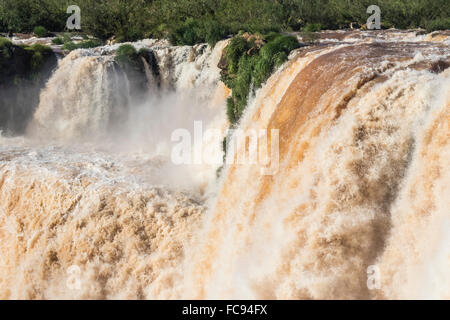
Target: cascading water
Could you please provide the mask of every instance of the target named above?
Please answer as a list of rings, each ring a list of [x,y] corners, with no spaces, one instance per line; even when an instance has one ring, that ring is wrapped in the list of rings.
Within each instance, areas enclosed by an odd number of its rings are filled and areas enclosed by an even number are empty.
[[[41,94],[41,101],[25,137],[0,138],[0,298],[255,298],[259,299],[408,298],[450,298],[449,191],[450,59],[448,37],[415,36],[410,33],[381,33],[375,37],[369,32],[324,33],[318,45],[295,50],[287,61],[252,98],[238,128],[243,129],[279,129],[279,166],[272,175],[262,175],[258,165],[229,164],[217,182],[215,165],[177,166],[170,162],[171,134],[177,127],[192,130],[193,121],[203,121],[204,128],[220,129],[222,137],[205,141],[206,153],[220,154],[226,127],[225,100],[230,91],[220,82],[218,63],[227,41],[219,42],[213,50],[206,45],[171,47],[162,41],[146,40],[132,44],[137,48],[148,48],[155,56],[158,71],[152,63],[144,63],[148,90],[144,101],[134,102],[132,82],[112,58],[117,45],[75,52],[64,58]],[[373,290],[367,284],[369,267],[376,268],[381,283]]]
[[[129,83],[126,76],[115,63],[112,56],[94,56],[88,51],[76,50],[63,59],[55,73],[49,81],[40,98],[40,104],[36,112],[31,126],[45,135],[51,135],[62,139],[77,138],[83,135],[88,135],[105,133],[107,128],[125,119],[130,101]]]
[[[147,74],[148,88],[147,100],[134,104],[131,83],[126,74],[114,60],[114,47],[74,51],[62,60],[41,94],[40,104],[29,127],[28,136],[12,138],[0,137],[0,298],[146,298],[149,285],[160,287],[161,294],[168,289],[168,283],[175,283],[177,274],[173,272],[183,259],[183,247],[187,244],[205,209],[204,202],[216,177],[217,166],[175,166],[170,160],[171,131],[180,128],[190,129],[194,120],[202,120],[205,128],[212,127],[222,130],[226,128],[225,109],[226,89],[219,82],[219,70],[217,66],[225,42],[219,43],[213,51],[205,45],[201,51],[190,47],[169,47],[163,43],[150,41],[135,43],[136,47],[152,50],[157,57],[157,66],[148,65],[149,71],[156,74],[152,68],[157,67],[160,78]],[[70,287],[71,271],[80,267],[80,287]],[[221,136],[205,152],[221,152]],[[157,92],[158,86],[153,81],[159,82],[162,88]]]
[[[448,242],[449,204],[448,176],[450,79],[450,68],[438,74],[433,71],[439,60],[448,66],[448,47],[438,46],[386,43],[361,44],[337,46],[330,52],[329,48],[297,56],[281,71],[274,75],[256,97],[241,124],[242,128],[274,128],[280,130],[280,169],[273,176],[261,176],[258,166],[229,166],[215,208],[207,215],[204,229],[192,253],[195,258],[189,260],[186,297],[207,298],[307,299],[360,298],[449,298],[450,247]],[[370,291],[367,285],[368,267],[373,265],[379,269],[380,289]],[[426,239],[433,234],[433,246]]]

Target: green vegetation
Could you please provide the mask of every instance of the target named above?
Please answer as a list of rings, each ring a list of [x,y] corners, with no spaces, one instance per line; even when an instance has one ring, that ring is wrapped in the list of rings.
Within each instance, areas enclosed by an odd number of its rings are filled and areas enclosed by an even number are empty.
[[[437,19],[426,22],[425,27],[429,33],[430,32],[436,30],[449,30],[450,28],[450,17],[445,18]]]
[[[203,43],[205,42],[213,46],[220,40],[227,36],[226,29],[221,27],[219,23],[213,20],[208,20],[202,21],[191,18],[187,18],[181,25],[174,28],[168,33],[169,38],[172,44],[181,45],[193,45],[197,43]]]
[[[87,40],[81,41],[76,43],[72,41],[68,41],[64,42],[63,48],[64,50],[68,50],[70,51],[82,48],[84,49],[89,48],[93,48],[102,45],[102,42],[98,40],[94,39],[89,39],[91,40]]]
[[[0,37],[0,70],[5,76],[10,73],[14,73],[16,60],[22,70],[17,72],[22,73],[22,76],[31,79],[35,78],[38,74],[48,58],[54,56],[52,49],[50,47],[39,44],[35,44],[30,46],[26,45],[18,46],[13,45],[8,39]]]
[[[232,95],[227,101],[227,115],[230,122],[233,126],[237,123],[242,115],[247,103],[248,98],[251,92],[261,87],[275,69],[286,61],[290,52],[299,46],[298,42],[295,37],[287,36],[275,33],[271,33],[266,36],[246,33],[233,38],[225,50],[223,59],[226,61],[221,61],[222,70],[222,80],[232,91]]]
[[[52,39],[52,44],[57,45],[62,45],[64,44],[63,40],[59,37]]]
[[[129,44],[122,44],[116,52],[115,59],[120,68],[127,76],[127,80],[129,84],[130,94],[132,104],[139,104],[148,99],[148,91],[149,79],[147,78],[146,67],[147,62],[151,67],[151,71],[156,76],[159,74],[156,59],[152,51],[143,48],[138,51],[136,51],[135,47]]]
[[[0,50],[8,45],[12,44],[11,43],[11,41],[10,40],[6,38],[0,37]]]
[[[66,9],[71,1],[67,0],[0,0],[0,27],[1,31],[7,32],[7,31],[31,33],[36,26],[41,26],[51,31],[60,31],[64,30],[67,18]]]
[[[116,52],[115,59],[125,70],[126,72],[130,72],[130,68],[139,71],[143,71],[144,69],[143,63],[141,57],[146,58],[150,52],[148,50],[143,48],[137,51],[133,45],[127,44],[122,44]]]
[[[287,60],[290,52],[299,47],[299,43],[295,37],[272,32],[267,35],[245,33],[241,33],[233,38],[225,49],[219,65],[222,70],[221,74],[221,78],[228,88],[232,89],[232,95],[227,100],[227,116],[232,128],[236,127],[248,103],[249,96],[262,86],[272,73]],[[227,141],[230,137],[225,137],[222,144],[225,162],[227,150]],[[220,177],[222,166],[217,170],[216,175]]]
[[[52,44],[59,45],[63,45],[63,49],[66,50],[70,51],[82,48],[84,49],[88,48],[92,48],[100,46],[103,44],[101,40],[97,39],[90,39],[83,35],[84,40],[76,42],[72,41],[71,35],[70,33],[66,33],[61,37],[61,36],[57,37],[52,40]]]
[[[39,102],[39,97],[40,91],[50,77],[52,70],[57,66],[57,59],[51,48],[39,44],[35,44],[31,46],[25,45],[20,46],[12,44],[8,39],[0,38],[0,128],[8,134],[21,134],[25,131],[28,121],[32,116]]]
[[[138,57],[138,53],[134,47],[135,46],[133,46],[129,44],[124,44],[119,47],[116,53],[115,60],[120,64],[127,64],[132,65],[136,62]]]
[[[176,44],[191,44],[201,42],[214,43],[230,34],[236,34],[241,30],[266,34],[272,31],[300,31],[313,32],[322,29],[340,29],[352,26],[361,27],[365,24],[368,17],[366,10],[369,5],[378,5],[382,10],[382,27],[411,28],[421,27],[429,31],[450,28],[450,7],[447,0],[262,0],[78,0],[74,1],[64,0],[0,0],[0,32],[31,32],[37,26],[41,26],[52,32],[65,32],[65,24],[69,14],[65,13],[69,4],[76,4],[80,6],[82,19],[82,31],[104,40],[114,37],[116,41],[131,41],[146,37],[167,38]]]
[[[123,44],[118,48],[116,52],[115,59],[118,63],[123,65],[125,64],[132,65],[136,63],[138,60],[140,63],[140,57],[146,57],[152,52],[146,48],[142,48],[137,51],[136,50],[134,46],[130,44]]]
[[[11,51],[12,43],[8,39],[1,37],[0,38],[0,73],[3,73],[3,70],[7,67],[10,57],[11,59],[12,53],[12,49]]]
[[[23,46],[23,47],[30,55],[30,65],[31,69],[30,70],[32,75],[35,76],[39,71],[43,65],[46,60],[47,56],[53,55],[53,51],[50,47],[39,44],[34,44],[30,46]]]
[[[81,22],[83,30],[96,37],[105,40],[114,37],[117,42],[130,41],[134,41],[149,36],[153,26],[152,22],[156,13],[152,0],[110,0],[106,1],[90,0],[80,0],[74,2],[81,7],[82,22]]]
[[[48,32],[46,28],[42,26],[38,26],[33,29],[33,33],[38,37],[42,38],[47,36]]]
[[[317,32],[321,30],[322,28],[321,24],[317,23],[308,23],[302,30],[306,32]]]

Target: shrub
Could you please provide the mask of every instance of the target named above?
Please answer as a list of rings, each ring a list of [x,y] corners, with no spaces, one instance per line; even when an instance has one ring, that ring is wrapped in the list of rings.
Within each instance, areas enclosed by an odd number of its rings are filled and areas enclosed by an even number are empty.
[[[307,23],[305,27],[304,26],[303,31],[308,32],[319,32],[322,28],[321,24],[317,23]]]
[[[204,24],[205,38],[205,42],[209,44],[212,47],[214,47],[216,43],[225,37],[227,33],[227,28],[221,25],[221,24],[214,20],[206,20]]]
[[[437,30],[449,30],[450,28],[450,18],[444,18],[440,19],[437,19],[427,22],[425,26],[426,30],[429,32]]]
[[[87,40],[76,43],[75,43],[72,41],[65,42],[63,48],[64,50],[68,50],[70,51],[78,49],[84,49],[97,47],[102,45],[102,43],[100,40],[94,39],[90,39],[92,40]]]
[[[42,26],[38,26],[33,29],[33,33],[38,37],[42,38],[47,36],[48,33],[46,28]]]
[[[115,59],[118,63],[123,65],[126,64],[131,65],[135,65],[137,60],[138,54],[136,50],[132,45],[128,44],[124,44],[119,47],[116,53]]]
[[[207,43],[211,46],[213,46],[220,40],[224,38],[227,32],[227,28],[222,25],[216,21],[211,19],[201,20],[197,20],[192,18],[188,18],[181,25],[173,27],[168,33],[168,37],[171,43],[175,45],[193,45],[197,43]]]
[[[51,48],[50,47],[39,44],[35,44],[31,46],[26,46],[23,48],[31,54],[31,71],[32,73],[36,73],[42,66],[45,60],[46,56],[53,54],[53,52]]]
[[[63,43],[69,42],[73,41],[71,39],[71,34],[69,33],[64,33],[62,39]]]
[[[229,97],[227,100],[227,112],[226,112],[228,119],[231,124],[233,124],[237,123],[238,119],[236,114],[235,113],[236,108],[235,105],[233,97]]]
[[[155,7],[150,11],[152,1],[144,0],[110,0],[106,1],[90,0],[80,0],[76,1],[81,8],[82,16],[82,24],[83,30],[88,32],[98,38],[104,40],[114,37],[118,42],[129,41],[134,41],[143,38],[151,29],[150,23],[154,21],[161,14],[159,8]]]
[[[0,37],[0,50],[3,47],[7,46],[11,44],[11,41],[9,39],[2,37]]]
[[[86,40],[81,42],[78,44],[80,48],[94,48],[102,45],[102,42],[100,40],[94,39],[89,39],[91,40]]]
[[[303,26],[305,31],[314,32],[324,28],[331,29],[346,28],[350,25],[361,26],[365,24],[368,16],[366,9],[371,4],[378,5],[382,12],[382,27],[408,28],[423,27],[429,30],[448,29],[448,21],[450,7],[447,0],[310,0],[306,1],[294,0],[204,0],[200,1],[184,0],[76,0],[83,13],[82,24],[84,31],[104,40],[114,36],[118,41],[130,41],[145,37],[168,37],[176,44],[191,44],[201,42],[212,44],[230,34],[235,34],[240,30],[265,33],[272,31],[290,30],[299,31]],[[72,2],[68,0],[0,0],[0,31],[31,32],[35,26],[41,26],[53,31],[64,31],[67,17],[66,8]]]
[[[297,38],[274,33],[269,34],[264,37],[260,35],[250,35],[246,33],[232,39],[226,49],[224,55],[226,62],[226,70],[222,70],[222,80],[232,91],[232,95],[227,101],[227,115],[230,122],[233,126],[238,122],[246,107],[249,95],[261,86],[267,80],[274,70],[286,61],[290,52],[299,46]]]
[[[66,50],[70,51],[75,50],[79,48],[77,44],[71,41],[67,42],[65,42],[63,46],[63,49]]]
[[[60,45],[64,44],[63,40],[59,37],[52,39],[52,44],[59,45]]]
[[[192,45],[198,42],[201,42],[201,35],[200,24],[192,18],[188,18],[181,26],[175,27],[169,31],[169,39],[172,44],[177,45]]]

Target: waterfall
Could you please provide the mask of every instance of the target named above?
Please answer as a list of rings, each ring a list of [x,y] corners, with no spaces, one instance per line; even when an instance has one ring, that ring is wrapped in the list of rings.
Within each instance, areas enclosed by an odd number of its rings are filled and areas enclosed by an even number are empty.
[[[75,51],[62,59],[40,96],[40,103],[24,137],[0,137],[0,299],[183,299],[400,299],[450,298],[449,193],[450,141],[450,61],[448,37],[434,40],[408,32],[381,31],[374,35],[369,32],[323,32],[317,44],[297,49],[251,98],[238,126],[241,132],[277,130],[279,140],[267,139],[256,148],[277,147],[277,170],[262,175],[260,163],[228,162],[217,177],[218,164],[175,165],[170,157],[174,144],[170,136],[176,129],[185,129],[194,136],[194,122],[201,122],[204,130],[216,129],[221,135],[202,139],[202,153],[222,156],[222,141],[228,126],[225,110],[230,91],[220,80],[219,61],[228,41],[220,41],[213,49],[206,45],[171,47],[166,41],[144,40],[130,44],[150,51],[155,61],[143,58],[143,81],[134,79],[113,59],[118,45]],[[250,149],[249,142],[238,146],[235,159]],[[146,89],[145,94],[136,99],[137,87]]]
[[[42,92],[40,98],[40,103],[31,125],[31,130],[36,130],[41,134],[62,139],[75,138],[103,133],[115,122],[123,121],[128,111],[130,96],[128,79],[116,64],[112,56],[95,56],[86,51],[77,50],[71,53],[61,61],[57,69]]]
[[[259,166],[234,164],[227,168],[216,203],[206,216],[203,227],[184,267],[186,283],[182,297],[216,299],[297,299],[448,298],[450,294],[448,226],[449,191],[448,186],[449,144],[450,68],[436,74],[434,66],[437,61],[450,60],[445,46],[421,45],[420,52],[413,44],[381,43],[352,44],[338,45],[315,51],[299,53],[258,92],[241,123],[241,129],[260,128],[279,129],[280,168],[277,174],[267,176],[261,175]],[[380,283],[378,290],[372,290],[367,286],[368,270],[376,268]]]

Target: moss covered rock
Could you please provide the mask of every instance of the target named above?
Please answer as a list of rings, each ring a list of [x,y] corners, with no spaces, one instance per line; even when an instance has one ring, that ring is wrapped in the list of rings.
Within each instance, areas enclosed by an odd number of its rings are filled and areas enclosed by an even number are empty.
[[[227,116],[232,126],[236,125],[243,113],[247,105],[249,95],[260,87],[278,67],[286,61],[290,52],[299,47],[299,43],[295,37],[283,35],[278,33],[271,33],[266,35],[243,33],[233,38],[225,49],[222,57],[218,65],[221,70],[221,79],[232,91],[232,95],[227,102]]]
[[[13,135],[23,133],[29,120],[32,116],[39,102],[39,97],[40,91],[44,86],[57,64],[57,59],[51,48],[38,44],[30,46],[18,46],[11,43],[8,39],[0,38],[0,129],[5,133]]]
[[[122,71],[126,74],[130,84],[130,95],[133,99],[132,104],[138,104],[147,99],[148,91],[149,86],[159,86],[159,71],[156,57],[152,50],[142,49],[137,51],[133,45],[125,44],[119,47],[116,53],[115,60]],[[156,82],[151,84],[152,80]]]

